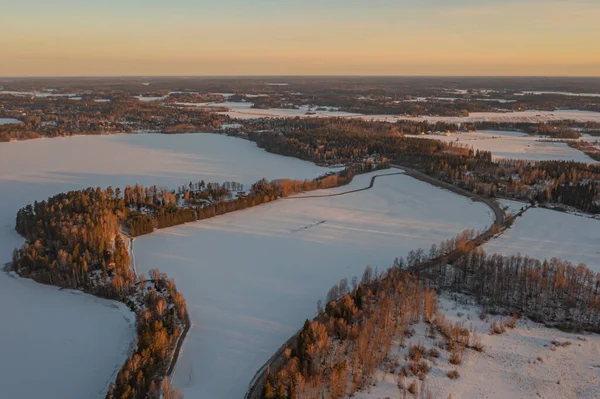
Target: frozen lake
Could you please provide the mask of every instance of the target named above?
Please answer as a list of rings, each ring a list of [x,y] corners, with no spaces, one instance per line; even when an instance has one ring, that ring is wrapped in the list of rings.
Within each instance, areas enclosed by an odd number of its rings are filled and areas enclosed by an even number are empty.
[[[91,186],[123,187],[137,183],[148,185],[156,184],[174,188],[191,180],[219,181],[234,180],[248,185],[263,177],[314,177],[328,171],[310,163],[266,153],[249,141],[207,134],[173,135],[143,135],[94,136],[33,140],[0,144],[0,266],[11,260],[13,249],[22,245],[24,240],[14,231],[16,213],[21,207],[59,193]],[[46,397],[69,399],[103,399],[110,382],[126,358],[128,349],[135,336],[132,314],[120,304],[37,284],[29,280],[18,279],[0,271],[0,316],[2,320],[0,331],[0,386],[6,397],[31,399]]]
[[[9,124],[21,124],[22,122],[16,119],[12,118],[0,118],[0,125]]]
[[[456,143],[476,150],[491,151],[493,159],[509,158],[513,159],[541,161],[546,160],[576,161],[580,162],[593,163],[597,162],[579,150],[569,147],[567,143],[561,142],[550,142],[538,137],[528,135],[521,132],[483,130],[472,133],[457,133],[450,136],[426,135],[428,136],[416,136],[425,139],[437,139],[442,141]]]
[[[483,229],[493,223],[493,215],[487,206],[403,175],[379,177],[373,189],[336,197],[287,199],[211,219],[163,230],[135,239],[136,268],[147,271],[156,267],[174,277],[187,302],[193,326],[187,337],[173,377],[174,384],[181,389],[186,397],[202,399],[225,399],[242,398],[253,375],[272,354],[316,312],[317,299],[324,299],[329,288],[342,278],[360,275],[368,264],[383,270],[391,266],[393,260],[421,247],[426,250],[468,228]],[[361,175],[348,186],[319,192],[334,193],[368,186],[371,175]]]

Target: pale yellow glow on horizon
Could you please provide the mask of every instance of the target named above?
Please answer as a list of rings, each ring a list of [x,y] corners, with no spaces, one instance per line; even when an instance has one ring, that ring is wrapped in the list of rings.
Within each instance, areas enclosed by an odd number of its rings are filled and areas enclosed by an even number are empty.
[[[0,76],[165,75],[539,75],[600,76],[600,6],[591,3],[572,5],[566,2],[551,2],[543,7],[538,4],[499,4],[471,6],[467,8],[434,12],[412,11],[409,16],[383,15],[376,21],[362,21],[355,16],[333,19],[325,15],[317,15],[308,23],[301,20],[246,19],[235,14],[225,25],[219,20],[191,24],[176,18],[164,20],[133,21],[117,16],[104,22],[73,18],[34,24],[24,24],[10,20],[0,28]]]

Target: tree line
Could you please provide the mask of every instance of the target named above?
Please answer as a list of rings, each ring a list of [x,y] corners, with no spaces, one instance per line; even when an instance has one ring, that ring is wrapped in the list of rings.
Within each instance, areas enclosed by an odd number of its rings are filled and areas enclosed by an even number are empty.
[[[157,398],[172,390],[165,378],[176,343],[185,327],[189,324],[185,301],[176,288],[175,283],[157,270],[152,271],[150,281],[142,275],[136,275],[130,266],[130,254],[121,233],[121,224],[129,212],[128,204],[118,191],[111,188],[104,190],[90,188],[58,195],[25,207],[17,213],[16,229],[27,241],[23,247],[14,251],[12,267],[20,276],[30,278],[42,283],[82,290],[95,295],[124,302],[134,311],[137,317],[137,349],[126,362],[108,391],[107,399],[132,399]]]
[[[335,187],[345,185],[351,182],[355,173],[355,169],[349,168],[337,173],[328,174],[313,180],[303,180],[281,179],[270,181],[262,179],[253,184],[248,191],[240,191],[234,196],[231,190],[224,187],[242,188],[242,184],[229,182],[225,185],[221,186],[215,183],[192,183],[181,187],[176,191],[148,189],[138,186],[132,188],[133,193],[130,200],[131,210],[125,220],[125,225],[132,236],[137,236],[150,233],[157,229],[210,218],[243,209],[249,208],[302,192]],[[361,167],[356,167],[359,171],[363,171]]]
[[[543,202],[554,202],[575,207],[585,212],[600,213],[600,165],[565,161],[530,161],[505,159],[493,162],[491,151],[478,151],[437,140],[428,140],[388,133],[362,132],[354,131],[354,121],[295,121],[263,122],[279,126],[279,130],[249,132],[248,137],[260,147],[270,152],[294,157],[325,165],[348,164],[362,161],[375,155],[386,158],[390,163],[415,168],[437,179],[479,194]],[[360,131],[361,122],[356,125]]]

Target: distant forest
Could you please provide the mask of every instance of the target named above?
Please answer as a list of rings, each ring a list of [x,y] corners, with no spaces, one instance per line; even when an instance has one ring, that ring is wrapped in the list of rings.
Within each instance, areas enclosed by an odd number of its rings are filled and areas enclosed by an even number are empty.
[[[485,151],[476,151],[449,143],[393,134],[378,134],[379,125],[368,122],[343,119],[282,119],[254,122],[256,129],[248,134],[249,139],[256,142],[258,146],[270,152],[292,156],[325,165],[350,164],[375,156],[385,157],[391,164],[416,168],[437,179],[483,195],[495,196],[543,202],[552,202],[569,206],[591,213],[600,213],[600,164],[589,164],[570,161],[538,161],[510,160],[492,161],[492,153]]]

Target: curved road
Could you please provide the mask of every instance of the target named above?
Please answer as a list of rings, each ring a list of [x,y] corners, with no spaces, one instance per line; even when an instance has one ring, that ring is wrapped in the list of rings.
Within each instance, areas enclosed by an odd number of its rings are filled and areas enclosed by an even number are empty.
[[[376,175],[372,177],[369,186],[359,189],[350,190],[345,192],[332,194],[315,195],[311,195],[296,197],[285,197],[282,199],[301,199],[310,198],[333,197],[340,196],[344,195],[363,191],[371,189],[374,185],[376,178],[381,177],[395,175],[399,175],[406,174],[403,172],[398,172],[394,173],[391,173]]]

